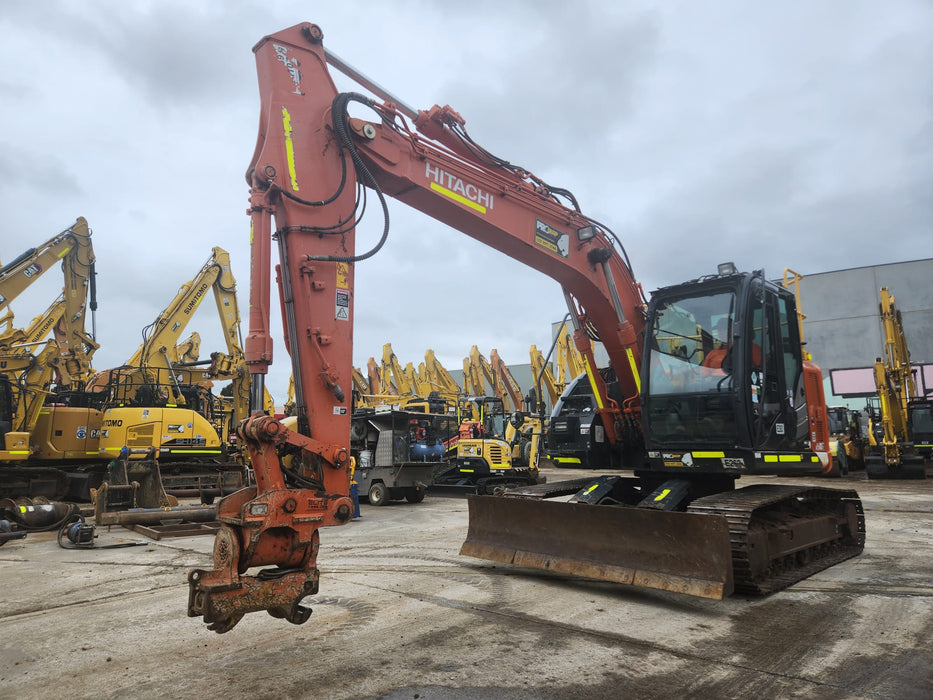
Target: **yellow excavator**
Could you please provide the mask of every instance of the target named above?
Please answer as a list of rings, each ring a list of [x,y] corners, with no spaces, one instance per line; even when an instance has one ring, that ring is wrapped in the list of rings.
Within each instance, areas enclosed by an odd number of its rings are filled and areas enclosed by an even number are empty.
[[[244,465],[232,435],[232,423],[245,417],[248,411],[249,379],[245,366],[240,335],[236,285],[227,251],[215,246],[210,257],[192,280],[182,285],[174,298],[153,322],[143,330],[143,342],[123,366],[98,373],[90,385],[94,388],[105,389],[110,393],[110,403],[104,412],[100,440],[100,455],[109,459],[116,458],[124,447],[130,448],[132,459],[144,459],[148,448],[155,449],[166,490],[173,493],[219,488],[224,491],[242,484],[245,478]],[[186,343],[179,342],[181,335],[204,299],[211,294],[214,298],[226,345],[226,353],[213,353],[209,363],[174,360],[185,355]],[[232,380],[232,395],[226,403],[211,391],[213,380]]]
[[[354,368],[352,378],[354,397],[353,408],[362,410],[390,406],[398,410],[445,414],[454,412],[456,404],[456,395],[452,396],[436,391],[425,369],[419,372],[410,362],[403,368],[392,348],[391,343],[386,343],[383,348],[381,363],[376,363],[375,358],[370,358],[365,376],[360,369]]]
[[[526,414],[506,411],[502,400],[495,396],[462,396],[458,401],[456,419],[458,433],[447,440],[448,467],[435,475],[434,484],[438,486],[463,488],[476,493],[501,493],[510,487],[531,486],[543,481],[539,475],[538,464],[538,448],[542,431],[526,421]]]
[[[16,448],[6,447],[0,451],[3,478],[0,482],[0,496],[6,497],[50,495],[57,498],[64,489],[64,474],[54,470],[38,470],[34,468],[16,470],[14,462],[23,463],[30,457],[29,440],[53,379],[57,347],[54,340],[48,338],[53,326],[61,321],[64,310],[64,299],[60,297],[42,314],[38,315],[26,329],[7,329],[0,338],[0,424],[7,440],[19,436]]]
[[[19,336],[20,344],[7,332],[5,352],[10,353],[3,368],[3,383],[10,396],[10,421],[2,420],[4,448],[0,453],[4,488],[19,495],[44,495],[60,498],[66,475],[98,459],[97,444],[101,414],[95,397],[88,398],[84,390],[91,371],[91,359],[98,346],[93,336],[93,313],[96,309],[95,261],[88,222],[80,216],[73,225],[40,245],[29,249],[0,269],[0,308],[8,310],[9,304],[46,272],[61,262],[63,277],[62,295]],[[92,332],[88,332],[85,327],[88,308],[92,317]],[[43,349],[35,355],[31,350],[43,343]],[[44,341],[50,330],[54,339]]]
[[[923,456],[918,450],[914,440],[920,435],[915,435],[924,418],[933,426],[930,416],[930,401],[918,394],[900,311],[897,307],[894,296],[887,287],[880,288],[880,314],[884,330],[885,350],[884,357],[876,357],[874,372],[880,415],[872,423],[869,439],[872,447],[866,459],[866,473],[869,479],[925,479],[925,465]]]

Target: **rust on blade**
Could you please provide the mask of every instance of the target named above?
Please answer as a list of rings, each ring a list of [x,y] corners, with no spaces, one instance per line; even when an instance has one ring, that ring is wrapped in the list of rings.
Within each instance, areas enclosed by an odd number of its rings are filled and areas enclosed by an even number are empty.
[[[720,600],[732,593],[733,588],[731,548],[727,521],[724,517],[620,507],[490,496],[469,496],[469,527],[467,537],[460,551],[461,555],[571,575],[670,591]]]

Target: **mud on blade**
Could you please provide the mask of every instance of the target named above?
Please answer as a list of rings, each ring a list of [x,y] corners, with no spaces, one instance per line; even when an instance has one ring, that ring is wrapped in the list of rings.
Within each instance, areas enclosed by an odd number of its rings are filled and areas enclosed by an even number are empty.
[[[732,563],[728,525],[725,517],[513,497],[469,496],[469,530],[459,554],[477,558],[584,577],[670,591],[721,600],[733,592]]]

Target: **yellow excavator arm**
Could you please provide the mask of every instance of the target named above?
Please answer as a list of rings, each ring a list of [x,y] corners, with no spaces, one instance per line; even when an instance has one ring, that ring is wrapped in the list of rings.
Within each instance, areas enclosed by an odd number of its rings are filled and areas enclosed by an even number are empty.
[[[911,451],[907,446],[910,441],[908,426],[908,404],[919,397],[912,369],[910,356],[900,312],[897,308],[894,295],[885,286],[880,291],[880,313],[884,335],[884,356],[875,358],[874,371],[877,395],[879,400],[883,433],[882,449],[885,464],[892,468],[905,461],[905,451]],[[875,471],[869,470],[870,475]]]
[[[536,386],[536,392],[545,392],[550,400],[550,406],[554,406],[557,402],[562,392],[562,388],[559,389],[550,366],[545,360],[543,355],[536,345],[531,345],[529,351],[533,376],[536,382],[540,376],[540,387]],[[543,396],[537,396],[539,402],[543,400]]]
[[[393,386],[397,395],[406,397],[416,395],[397,357],[392,349],[391,344],[388,343],[383,346],[383,351],[381,369],[381,382],[383,387]]]
[[[174,298],[153,322],[143,330],[143,341],[132,356],[125,362],[125,367],[137,369],[146,382],[161,386],[163,391],[175,399],[175,403],[184,402],[173,379],[179,362],[183,362],[185,354],[198,353],[201,338],[193,336],[182,342],[181,337],[194,314],[210,291],[214,296],[231,364],[242,363],[242,342],[239,336],[239,314],[236,296],[236,282],[231,270],[229,255],[223,248],[214,247],[211,256],[192,280],[183,284]]]
[[[437,359],[433,349],[429,349],[425,351],[424,373],[425,379],[432,391],[436,391],[440,396],[449,400],[456,401],[457,397],[464,393],[450,374]]]
[[[0,310],[8,309],[8,305],[49,269],[61,261],[63,276],[62,300],[64,304],[63,314],[54,325],[56,351],[45,358],[54,363],[62,388],[81,389],[91,376],[91,358],[99,346],[85,327],[89,296],[91,311],[96,309],[95,278],[95,259],[91,242],[91,232],[86,220],[80,216],[72,226],[37,247],[28,250],[0,269]]]

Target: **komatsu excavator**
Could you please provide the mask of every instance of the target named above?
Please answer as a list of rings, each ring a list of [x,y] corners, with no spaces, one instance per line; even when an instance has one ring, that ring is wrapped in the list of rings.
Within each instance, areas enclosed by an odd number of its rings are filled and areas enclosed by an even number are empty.
[[[462,554],[718,598],[734,589],[771,591],[861,551],[865,533],[860,501],[854,491],[774,485],[733,488],[742,474],[817,474],[831,466],[819,370],[802,362],[792,294],[758,274],[726,270],[657,292],[648,308],[619,240],[607,227],[582,213],[573,195],[486,151],[467,134],[463,118],[448,106],[416,112],[326,50],[318,25],[300,24],[262,39],[255,47],[261,100],[259,136],[248,170],[252,235],[250,326],[245,348],[252,379],[251,407],[258,413],[264,376],[273,358],[269,323],[272,241],[278,246],[277,278],[296,391],[297,431],[290,431],[272,418],[254,414],[237,429],[249,449],[257,484],[219,502],[213,569],[190,571],[188,615],[201,616],[216,632],[228,632],[247,612],[264,610],[299,625],[312,614],[300,601],[318,591],[319,528],[349,522],[354,508],[348,495],[353,296],[356,267],[379,251],[389,234],[386,200],[390,196],[550,276],[563,287],[602,422],[613,445],[632,457],[637,476],[602,480],[588,490],[588,502],[556,502],[537,497],[469,496],[470,528]],[[380,240],[364,252],[356,251],[360,185],[369,190],[386,216]],[[589,347],[592,335],[603,341],[623,399],[610,399]],[[382,100],[336,90],[327,64],[350,75]],[[370,111],[371,121],[349,116],[349,105]],[[703,362],[720,348],[720,364]],[[717,340],[712,329],[733,323]]]

